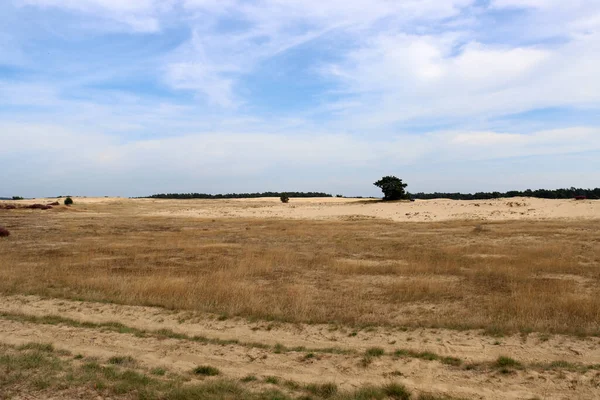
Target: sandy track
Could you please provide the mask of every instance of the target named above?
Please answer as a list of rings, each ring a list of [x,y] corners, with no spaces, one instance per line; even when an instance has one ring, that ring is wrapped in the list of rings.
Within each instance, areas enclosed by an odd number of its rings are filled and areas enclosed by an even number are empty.
[[[439,392],[472,399],[530,399],[537,396],[546,399],[583,399],[600,398],[598,372],[593,370],[585,372],[553,371],[532,368],[508,374],[486,369],[470,371],[438,362],[385,356],[377,359],[366,368],[360,365],[361,354],[319,354],[310,360],[304,359],[305,353],[295,352],[275,353],[271,350],[235,344],[226,346],[187,340],[141,337],[97,329],[14,321],[0,317],[0,343],[19,344],[33,341],[53,343],[57,347],[88,356],[107,357],[114,355],[130,355],[149,367],[161,366],[182,373],[202,363],[220,368],[227,377],[237,378],[250,374],[261,376],[272,375],[305,383],[332,382],[348,388],[368,383],[385,383],[392,372],[401,373],[396,380],[416,390]],[[284,324],[272,326],[265,322],[251,323],[241,319],[219,321],[208,315],[173,312],[164,309],[50,299],[46,300],[31,296],[0,297],[0,312],[41,316],[50,315],[90,322],[120,322],[128,326],[147,330],[170,329],[178,333],[269,344],[280,343],[288,347],[301,346],[316,348],[337,347],[362,353],[366,347],[380,346],[389,351],[399,348],[432,351],[441,355],[458,357],[466,361],[493,361],[500,353],[528,363],[563,360],[585,364],[599,363],[598,339],[578,339],[558,335],[542,342],[538,336],[500,338],[501,345],[494,345],[495,339],[473,331],[461,332],[442,330],[415,330],[407,332],[379,329],[374,332],[360,332],[352,338],[340,329],[332,331],[330,326],[303,326]]]

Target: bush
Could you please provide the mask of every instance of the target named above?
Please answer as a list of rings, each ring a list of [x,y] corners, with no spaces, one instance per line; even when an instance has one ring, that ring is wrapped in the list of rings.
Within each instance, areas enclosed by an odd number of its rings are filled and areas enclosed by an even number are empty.
[[[6,237],[10,236],[10,232],[5,228],[1,226],[0,227],[0,237]]]
[[[23,200],[24,198],[20,196],[14,196],[13,195],[12,200]]]
[[[73,204],[74,203],[71,197],[67,197],[64,201],[64,204],[67,206],[69,206]]]
[[[286,193],[282,193],[280,197],[281,202],[283,203],[287,203],[289,202],[289,198],[287,194]]]

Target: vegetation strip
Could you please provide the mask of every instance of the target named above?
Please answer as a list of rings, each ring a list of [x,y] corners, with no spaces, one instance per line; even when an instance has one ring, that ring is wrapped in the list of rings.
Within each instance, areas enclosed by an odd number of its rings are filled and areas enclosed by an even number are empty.
[[[308,360],[315,357],[315,353],[336,354],[359,355],[357,351],[351,349],[331,348],[307,348],[302,346],[289,348],[280,344],[272,345],[254,342],[241,342],[235,339],[219,339],[196,335],[191,336],[166,329],[151,331],[130,327],[118,322],[108,322],[104,323],[84,322],[53,315],[39,317],[25,314],[1,312],[0,318],[12,321],[54,325],[61,324],[77,328],[104,329],[117,333],[126,334],[132,334],[137,337],[169,338],[218,345],[237,345],[245,347],[269,350],[277,354],[291,352],[306,353],[302,360]],[[397,349],[391,353],[386,353],[384,349],[377,347],[372,347],[365,350],[359,364],[366,368],[377,358],[387,355],[395,357],[413,358],[428,361],[438,361],[446,365],[463,368],[468,370],[487,369],[497,370],[503,373],[507,373],[528,368],[539,370],[565,370],[582,373],[592,370],[600,370],[600,364],[588,364],[574,363],[561,360],[544,363],[533,363],[525,365],[509,357],[501,356],[492,362],[466,363],[458,357],[443,356],[427,351],[416,351],[408,349]],[[113,357],[108,362],[112,364],[130,364],[134,361],[129,357]]]
[[[137,337],[150,337],[162,339],[167,338],[219,345],[237,345],[252,348],[259,348],[273,351],[274,353],[297,352],[339,354],[358,354],[353,350],[334,347],[328,348],[307,348],[303,346],[289,348],[280,344],[271,345],[255,342],[242,342],[236,339],[227,339],[209,338],[205,336],[197,335],[191,336],[186,334],[173,332],[171,329],[146,330],[130,327],[118,322],[106,322],[100,323],[81,321],[54,315],[38,316],[28,315],[20,313],[14,313],[0,312],[0,318],[13,321],[53,325],[61,324],[77,328],[104,329],[113,332],[124,334],[132,334]]]
[[[161,370],[158,374],[151,370],[149,375],[142,368],[135,368],[136,364],[134,359],[125,359],[125,364],[114,357],[107,360],[108,365],[102,365],[97,359],[83,359],[83,356],[73,356],[67,352],[56,351],[51,344],[37,343],[30,343],[20,346],[0,345],[0,368],[6,373],[0,376],[0,392],[9,396],[33,393],[38,397],[59,392],[66,396],[77,394],[77,397],[93,397],[93,393],[108,395],[115,398],[154,400],[162,399],[183,400],[202,399],[206,400],[219,399],[277,400],[306,399],[308,395],[313,399],[352,400],[366,399],[433,400],[451,399],[450,397],[427,394],[416,395],[401,384],[391,382],[383,386],[366,386],[350,391],[340,391],[335,383],[300,384],[293,381],[282,381],[275,377],[265,377],[264,382],[259,382],[258,378],[235,380],[224,378],[204,378],[208,376],[215,376],[221,374],[217,369],[209,366],[201,366],[190,372],[192,376],[201,376],[202,382],[190,382],[190,377],[178,375]],[[252,386],[245,385],[252,382]]]

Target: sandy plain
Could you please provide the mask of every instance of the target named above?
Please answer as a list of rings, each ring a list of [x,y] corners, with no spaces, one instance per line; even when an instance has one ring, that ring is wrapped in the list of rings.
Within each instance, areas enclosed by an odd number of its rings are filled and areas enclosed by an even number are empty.
[[[11,230],[11,237],[0,240],[0,338],[4,376],[0,378],[0,398],[154,398],[183,398],[165,390],[146,391],[153,383],[123,389],[110,379],[128,369],[144,376],[161,369],[168,373],[151,379],[176,380],[183,387],[224,379],[244,385],[244,391],[206,394],[194,398],[286,398],[300,398],[402,398],[388,390],[361,397],[359,391],[369,385],[382,388],[392,383],[405,386],[415,399],[589,399],[600,398],[600,227],[600,201],[549,200],[520,198],[474,201],[436,200],[386,203],[361,199],[291,199],[287,205],[276,199],[212,200],[163,200],[107,198],[76,198],[74,207],[57,206],[50,210],[0,210],[0,223]],[[15,359],[31,356],[31,343],[50,343],[70,374],[97,364],[103,377],[63,382],[66,372],[51,372],[43,367],[19,370]],[[209,365],[221,371],[219,377],[201,377],[191,372],[199,365]],[[136,362],[117,366],[111,360],[125,355]],[[38,384],[41,375],[55,376],[47,385]],[[12,203],[27,204],[53,201],[39,199]],[[334,391],[313,390],[329,383]]]

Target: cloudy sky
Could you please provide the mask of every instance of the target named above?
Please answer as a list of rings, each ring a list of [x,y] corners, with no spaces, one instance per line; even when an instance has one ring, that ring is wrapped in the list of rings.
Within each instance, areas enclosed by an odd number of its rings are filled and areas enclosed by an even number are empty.
[[[111,195],[136,196],[162,192],[221,192],[311,190],[350,195],[378,195],[372,183],[385,174],[403,178],[411,191],[467,191],[600,186],[600,0],[37,0],[1,0],[0,9],[0,196]]]

